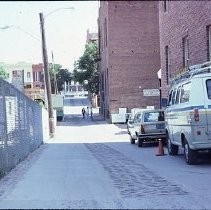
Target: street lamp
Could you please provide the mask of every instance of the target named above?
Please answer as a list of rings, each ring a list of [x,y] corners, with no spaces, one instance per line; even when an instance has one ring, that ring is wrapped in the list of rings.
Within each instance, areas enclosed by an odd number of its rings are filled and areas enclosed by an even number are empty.
[[[162,101],[161,88],[161,69],[159,69],[158,73],[157,71],[157,76],[159,80],[159,96],[160,110],[162,107]]]
[[[51,92],[50,76],[49,71],[48,60],[46,44],[45,32],[44,21],[43,13],[39,13],[40,20],[40,24],[42,43],[42,49],[43,61],[44,69],[45,81],[47,98],[48,104],[49,122],[49,128],[50,136],[53,137],[55,132],[54,120],[53,111],[52,101]],[[59,8],[52,11],[45,16],[45,18],[51,14],[57,11],[64,9],[74,9],[74,7],[69,7],[65,8]]]
[[[50,76],[49,71],[48,60],[45,35],[44,19],[48,16],[57,11],[62,10],[70,9],[72,10],[75,8],[73,7],[67,7],[65,8],[59,8],[54,10],[49,13],[44,17],[43,18],[43,13],[39,13],[40,21],[41,36],[42,40],[39,39],[34,36],[28,32],[22,29],[21,27],[13,25],[8,25],[1,27],[0,28],[1,30],[5,30],[13,27],[25,33],[30,36],[36,40],[40,42],[42,42],[42,50],[43,60],[44,70],[45,84],[47,99],[48,106],[49,120],[49,129],[50,135],[52,138],[55,132],[54,120],[52,103],[51,92]],[[53,56],[52,54],[52,58],[53,60]]]

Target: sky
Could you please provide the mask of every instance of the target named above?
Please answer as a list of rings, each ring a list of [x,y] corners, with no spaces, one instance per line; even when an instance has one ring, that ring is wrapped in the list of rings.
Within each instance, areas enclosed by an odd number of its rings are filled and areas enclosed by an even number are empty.
[[[48,59],[48,63],[52,62],[52,51],[54,56],[54,63],[61,64],[63,68],[67,68],[72,71],[74,62],[83,54],[86,42],[86,38],[87,30],[97,33],[97,21],[99,9],[99,1],[0,1],[0,62],[11,63],[15,63],[23,61],[35,64],[42,63],[42,53],[41,38],[39,13],[43,13],[45,24],[45,30]],[[1,29],[6,26],[10,26],[8,29]],[[75,9],[66,9],[73,7]]]

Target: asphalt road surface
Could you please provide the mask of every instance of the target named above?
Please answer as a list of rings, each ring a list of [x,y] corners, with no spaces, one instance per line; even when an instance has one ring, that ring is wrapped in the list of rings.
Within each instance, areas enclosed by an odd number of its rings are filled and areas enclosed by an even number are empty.
[[[190,166],[185,163],[182,149],[177,157],[166,155],[158,157],[156,154],[158,149],[156,145],[147,145],[142,148],[130,144],[125,124],[117,125],[109,124],[103,120],[96,113],[92,121],[89,116],[83,119],[80,113],[76,112],[83,106],[87,106],[88,101],[84,99],[75,99],[66,101],[66,113],[65,120],[57,124],[55,137],[47,142],[29,156],[26,160],[21,163],[0,181],[0,208],[5,209],[11,208],[26,209],[30,208],[45,209],[115,209],[211,209],[211,189],[210,185],[211,177],[211,159],[209,155],[202,155],[199,165]],[[76,104],[74,112],[70,104]]]

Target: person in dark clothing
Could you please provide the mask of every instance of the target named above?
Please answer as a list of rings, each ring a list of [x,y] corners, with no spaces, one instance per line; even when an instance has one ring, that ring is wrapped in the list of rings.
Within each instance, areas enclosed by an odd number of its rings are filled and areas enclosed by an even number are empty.
[[[86,112],[84,108],[82,108],[82,112],[83,118],[85,118],[85,114]]]

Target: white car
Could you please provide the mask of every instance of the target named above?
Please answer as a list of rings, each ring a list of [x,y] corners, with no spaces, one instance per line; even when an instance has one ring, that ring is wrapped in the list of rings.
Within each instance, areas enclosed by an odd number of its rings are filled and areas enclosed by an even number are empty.
[[[136,113],[133,119],[129,118],[127,125],[128,133],[130,137],[130,140],[131,144],[135,144],[135,140],[139,141],[138,142],[138,146],[141,147],[143,146],[143,143],[152,142],[158,141],[159,139],[166,140],[166,133],[165,126],[164,111],[160,109],[154,109],[152,110],[146,109]]]

